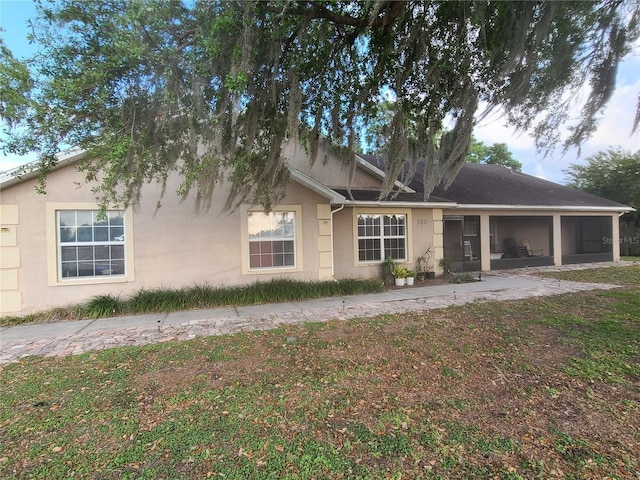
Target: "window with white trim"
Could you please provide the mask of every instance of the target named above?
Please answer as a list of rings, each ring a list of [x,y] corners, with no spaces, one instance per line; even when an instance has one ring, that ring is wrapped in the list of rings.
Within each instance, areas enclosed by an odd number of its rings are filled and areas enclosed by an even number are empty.
[[[57,210],[56,215],[58,259],[58,275],[60,279],[86,278],[112,276],[125,276],[125,242],[126,234],[124,216],[124,212],[119,210],[110,210],[101,215],[98,210]]]
[[[254,270],[258,269],[291,268],[296,266],[296,238],[295,211],[274,211],[269,213],[259,212],[247,212],[247,218],[249,249],[249,269]]]
[[[381,261],[390,256],[393,260],[406,260],[406,215],[400,214],[360,214],[358,217],[358,257],[360,262],[373,261]]]

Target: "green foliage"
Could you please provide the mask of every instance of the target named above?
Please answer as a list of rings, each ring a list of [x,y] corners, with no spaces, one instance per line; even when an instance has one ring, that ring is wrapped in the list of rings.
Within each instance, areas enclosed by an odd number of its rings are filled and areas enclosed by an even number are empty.
[[[515,159],[505,143],[497,143],[487,147],[483,142],[478,141],[474,138],[472,138],[469,155],[467,157],[466,161],[472,163],[479,163],[486,164],[501,165],[511,169],[519,173],[522,169],[522,163]]]
[[[108,295],[96,296],[86,304],[37,313],[22,317],[3,317],[0,321],[2,326],[26,323],[47,322],[58,320],[75,320],[88,317],[96,318],[120,315],[177,311],[191,309],[200,309],[234,305],[250,305],[291,301],[334,296],[352,295],[381,292],[385,288],[382,283],[374,280],[346,279],[335,281],[306,282],[284,279],[276,279],[266,282],[256,282],[247,286],[227,287],[216,287],[208,285],[197,285],[180,289],[141,289],[125,299]]]
[[[573,164],[565,172],[568,178],[567,185],[596,195],[640,209],[640,149],[634,153],[627,151],[610,149],[595,154],[588,158],[585,164]]]
[[[101,295],[94,298],[87,303],[86,309],[90,317],[95,318],[114,316],[120,313],[122,307],[122,303],[118,298],[111,295]]]
[[[400,265],[396,265],[392,272],[392,275],[396,278],[405,278],[408,276],[409,270],[404,266]]]
[[[27,110],[31,107],[29,99],[29,93],[32,87],[32,80],[27,65],[13,57],[12,53],[8,50],[1,37],[0,39],[0,117],[9,125],[18,123],[25,117]]]
[[[634,264],[623,268],[592,268],[580,270],[557,272],[546,272],[540,275],[549,278],[555,278],[564,280],[580,282],[603,283],[626,285],[633,285],[640,286],[640,264]]]
[[[388,284],[393,283],[393,276],[394,278],[393,272],[396,267],[396,263],[391,256],[387,256],[381,265],[381,271],[382,281],[384,284]]]
[[[476,276],[471,272],[461,272],[459,273],[453,273],[452,279],[453,283],[459,284],[462,283],[469,283],[474,282],[478,280]]]
[[[302,140],[315,161],[320,137],[333,143],[346,161],[352,161],[368,124],[378,117],[382,94],[389,99],[379,125],[381,149],[387,154],[389,178],[394,180],[407,161],[413,169],[419,161],[424,163],[426,194],[442,179],[450,180],[467,156],[478,105],[503,112],[510,124],[519,129],[533,129],[539,148],[582,144],[595,129],[597,114],[612,95],[618,63],[639,37],[638,2],[395,2],[387,1],[327,2],[231,1],[185,2],[154,0],[114,0],[94,2],[63,0],[37,3],[39,16],[34,23],[32,40],[41,50],[25,63],[31,67],[32,89],[24,68],[3,51],[0,79],[12,94],[2,98],[2,110],[16,128],[3,142],[3,149],[12,152],[35,151],[47,160],[65,144],[85,149],[94,162],[82,165],[88,181],[99,181],[95,192],[102,204],[137,204],[143,184],[154,181],[165,187],[168,175],[175,172],[183,181],[177,192],[184,197],[195,191],[196,209],[207,209],[223,177],[229,183],[227,209],[241,201],[269,207],[280,199],[288,178],[283,149],[285,142]],[[578,121],[566,138],[558,138],[559,127],[567,121],[573,95],[588,83],[593,87]],[[447,120],[454,119],[451,130],[443,131]],[[394,187],[391,180],[383,185],[388,192]]]
[[[442,257],[439,261],[439,266],[443,269],[444,273],[444,276],[450,275],[454,273],[452,270],[453,267],[452,262],[450,259]]]
[[[570,374],[591,381],[601,381],[611,383],[624,383],[630,378],[640,375],[640,367],[637,362],[632,361],[640,352],[640,331],[637,326],[640,315],[640,297],[637,290],[640,285],[640,264],[616,269],[590,269],[586,271],[564,272],[555,272],[552,277],[575,281],[584,281],[590,278],[594,282],[600,282],[624,284],[631,287],[627,290],[617,290],[598,294],[591,304],[586,304],[576,314],[572,313],[562,315],[555,313],[544,315],[540,321],[558,329],[580,348],[581,354],[572,358],[564,370]],[[598,311],[596,315],[587,313],[590,309]]]

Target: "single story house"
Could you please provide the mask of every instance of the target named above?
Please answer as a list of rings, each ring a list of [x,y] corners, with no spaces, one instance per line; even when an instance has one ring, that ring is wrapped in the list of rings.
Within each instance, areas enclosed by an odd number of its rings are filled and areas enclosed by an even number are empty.
[[[139,207],[109,210],[106,218],[99,218],[92,188],[73,165],[84,153],[72,150],[60,155],[56,168],[48,175],[46,195],[35,193],[36,174],[18,177],[8,172],[0,176],[0,315],[18,315],[84,301],[101,294],[126,295],[144,288],[178,288],[192,284],[239,285],[282,276],[311,281],[339,278],[372,278],[380,275],[380,263],[389,256],[410,266],[428,249],[430,268],[442,274],[442,262],[454,270],[489,270],[529,266],[619,260],[619,216],[632,208],[498,166],[466,164],[448,189],[438,189],[425,201],[418,181],[405,185],[396,180],[396,194],[380,201],[381,186],[386,173],[379,158],[359,156],[354,170],[324,149],[312,165],[304,149],[291,147],[286,154],[292,178],[283,201],[267,214],[258,206],[242,205],[236,211],[222,211],[227,194],[223,186],[214,193],[213,207],[206,213],[194,215],[192,205],[171,194],[179,186],[179,179],[170,176],[163,199],[157,185],[145,185]]]

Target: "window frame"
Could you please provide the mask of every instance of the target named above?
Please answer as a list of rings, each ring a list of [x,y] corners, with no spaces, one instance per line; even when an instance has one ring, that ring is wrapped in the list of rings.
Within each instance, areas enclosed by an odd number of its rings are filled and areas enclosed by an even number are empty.
[[[133,215],[131,209],[118,209],[114,208],[108,210],[122,212],[123,223],[122,227],[124,237],[122,241],[87,241],[62,242],[60,236],[60,225],[59,220],[61,212],[95,212],[99,210],[99,205],[91,203],[47,203],[46,207],[47,213],[47,244],[48,286],[101,284],[130,282],[135,279],[133,268],[134,264],[133,233]],[[62,268],[62,247],[67,246],[75,246],[79,247],[104,245],[122,245],[124,250],[123,257],[124,274],[63,277]],[[92,219],[92,233],[94,228]],[[91,261],[96,262],[95,258]]]
[[[394,259],[394,261],[401,263],[408,263],[412,257],[411,244],[411,211],[408,209],[387,209],[374,210],[366,209],[355,209],[353,217],[354,247],[354,265],[359,266],[376,265],[384,262],[387,252],[385,245],[385,240],[390,240],[404,238],[404,258]],[[361,239],[380,239],[380,253],[381,259],[377,260],[360,260],[360,248],[359,244]],[[361,216],[376,216],[380,217],[380,234],[376,236],[360,236],[359,229],[359,220]],[[403,216],[405,220],[405,228],[404,235],[385,235],[384,230],[384,216],[395,216]]]
[[[270,213],[292,213],[294,226],[292,239],[281,237],[270,239],[273,241],[293,241],[293,247],[294,265],[288,265],[257,267],[251,267],[251,249],[250,244],[262,241],[258,239],[251,239],[249,233],[249,214],[265,214],[265,212],[261,209],[245,205],[241,205],[241,244],[242,266],[242,274],[247,275],[278,274],[303,271],[303,250],[302,246],[303,242],[302,229],[302,205],[280,205],[273,208]],[[266,237],[263,241],[269,241]]]

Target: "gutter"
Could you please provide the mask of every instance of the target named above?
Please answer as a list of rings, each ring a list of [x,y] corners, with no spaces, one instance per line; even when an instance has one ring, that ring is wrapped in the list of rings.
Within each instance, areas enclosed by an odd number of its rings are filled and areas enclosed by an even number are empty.
[[[454,204],[456,209],[481,210],[507,210],[511,211],[515,210],[536,211],[553,211],[606,212],[623,212],[625,213],[636,210],[634,208],[622,205],[620,207],[592,206],[574,206],[566,205],[560,206],[538,205],[504,205],[482,204]]]
[[[423,208],[457,208],[458,204],[451,202],[410,202],[388,201],[368,201],[346,200],[345,205],[357,207],[400,207]]]

